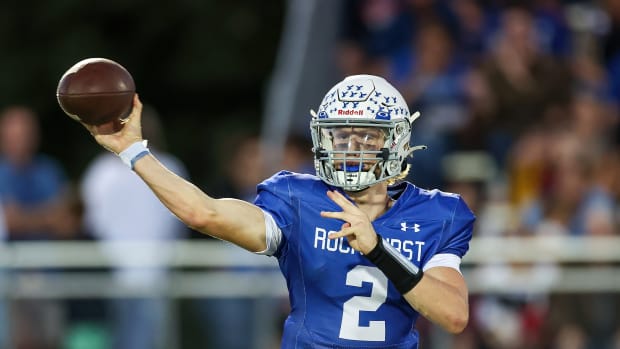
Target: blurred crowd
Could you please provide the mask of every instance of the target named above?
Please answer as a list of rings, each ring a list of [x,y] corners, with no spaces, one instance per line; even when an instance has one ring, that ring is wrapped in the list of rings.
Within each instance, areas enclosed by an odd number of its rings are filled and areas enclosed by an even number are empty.
[[[28,106],[16,105],[0,110],[0,240],[8,242],[91,240],[100,242],[101,251],[109,261],[110,268],[104,270],[112,276],[110,286],[124,296],[105,299],[38,297],[0,298],[0,348],[19,349],[162,349],[194,347],[238,349],[279,347],[279,331],[288,307],[286,300],[225,297],[209,299],[190,299],[178,304],[164,292],[170,280],[170,269],[163,267],[136,267],[136,262],[163,266],[172,256],[171,245],[156,243],[180,239],[211,239],[186,227],[164,207],[146,185],[113,154],[104,150],[91,161],[77,182],[68,178],[61,162],[44,154],[39,146],[41,131],[38,114]],[[250,201],[254,198],[256,185],[267,176],[265,153],[259,135],[253,131],[240,128],[237,134],[231,135],[222,145],[229,155],[216,165],[221,178],[216,182],[202,187],[213,197],[232,197]],[[149,140],[149,148],[169,169],[183,177],[189,178],[185,165],[176,157],[168,152],[161,117],[151,105],[145,105],[142,116],[142,135]],[[16,287],[38,287],[53,279],[60,268],[32,268],[25,271],[0,270],[0,289],[7,293],[14,283]],[[310,143],[302,138],[290,137],[278,167],[307,173],[312,169]],[[243,259],[249,252],[229,245],[229,255]],[[136,243],[131,251],[116,242]]]
[[[370,73],[385,76],[401,90],[412,111],[419,110],[423,116],[413,126],[413,144],[428,144],[428,149],[415,155],[409,180],[422,187],[436,187],[462,194],[478,218],[475,236],[529,236],[538,235],[601,236],[618,235],[620,220],[620,1],[561,1],[557,0],[513,1],[350,0],[345,7],[339,50],[339,66],[343,74]],[[617,294],[575,295],[550,295],[539,292],[535,294],[487,295],[472,297],[471,321],[467,331],[453,343],[457,348],[620,348],[620,299]],[[476,277],[489,279],[518,278],[531,282],[538,278],[550,280],[558,273],[553,265],[504,265],[477,269]]]
[[[416,153],[408,180],[419,186],[461,193],[478,218],[475,236],[528,236],[539,235],[602,236],[619,235],[620,220],[620,0],[583,1],[403,0],[345,0],[337,46],[337,63],[341,75],[368,73],[384,76],[402,91],[412,111],[420,110],[423,116],[414,123],[412,144],[426,144],[429,149]],[[68,180],[60,163],[44,155],[38,146],[40,133],[36,112],[27,106],[10,106],[0,112],[0,201],[2,205],[0,234],[6,241],[91,239],[106,242],[122,240],[163,240],[205,238],[179,225],[137,177],[112,155],[104,152],[93,160],[78,184]],[[620,296],[616,294],[536,294],[473,295],[471,299],[471,321],[465,333],[448,340],[422,319],[422,348],[493,349],[541,348],[558,349],[620,349]],[[169,348],[162,337],[171,329],[168,303],[156,297],[147,299],[117,299],[109,302],[45,300],[0,301],[0,344],[11,343],[10,348],[29,349]],[[231,155],[218,165],[221,181],[202,185],[213,196],[253,200],[256,184],[278,169],[313,173],[311,145],[306,137],[290,136],[277,168],[264,168],[266,152],[257,133],[241,132],[222,145]],[[251,313],[265,307],[245,299],[196,303],[189,321],[198,323],[204,342],[201,347],[251,349],[257,334],[242,336],[238,333],[252,333]],[[130,256],[103,243],[114,266],[115,287],[142,290],[167,282],[167,270],[132,271]],[[184,165],[166,151],[163,133],[156,110],[146,108],[144,131],[153,151],[176,172],[189,178]],[[477,270],[479,278],[524,277],[553,278],[554,265],[501,265]],[[54,270],[35,270],[18,275],[21,283],[44,277],[53,277]],[[286,304],[275,303],[275,316],[266,318],[278,329]],[[169,258],[169,251],[135,251],[142,258]]]

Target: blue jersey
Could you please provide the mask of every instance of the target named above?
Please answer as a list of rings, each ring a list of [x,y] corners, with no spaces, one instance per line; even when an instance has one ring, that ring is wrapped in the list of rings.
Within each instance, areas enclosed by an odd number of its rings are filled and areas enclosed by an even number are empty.
[[[284,235],[275,255],[288,286],[291,312],[284,324],[282,348],[389,348],[408,349],[417,348],[418,337],[414,324],[419,315],[406,301],[379,269],[348,245],[346,238],[328,240],[330,232],[340,231],[343,221],[320,217],[320,211],[341,211],[342,209],[327,197],[326,192],[337,188],[329,186],[315,176],[297,174],[283,171],[260,184],[255,203],[273,217]],[[436,254],[447,253],[462,257],[467,251],[472,232],[474,217],[460,196],[435,190],[429,192],[406,182],[388,188],[389,193],[396,201],[390,209],[372,222],[375,230],[420,269]]]

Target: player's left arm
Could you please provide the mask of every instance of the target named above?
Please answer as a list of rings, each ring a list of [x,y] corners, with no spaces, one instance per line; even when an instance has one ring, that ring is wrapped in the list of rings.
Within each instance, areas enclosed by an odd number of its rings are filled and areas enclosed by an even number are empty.
[[[447,331],[451,333],[459,333],[463,331],[467,325],[469,317],[468,290],[465,280],[460,272],[450,267],[435,267],[425,271],[423,276],[420,280],[417,285],[403,295],[407,302],[423,316],[433,322],[439,325]]]

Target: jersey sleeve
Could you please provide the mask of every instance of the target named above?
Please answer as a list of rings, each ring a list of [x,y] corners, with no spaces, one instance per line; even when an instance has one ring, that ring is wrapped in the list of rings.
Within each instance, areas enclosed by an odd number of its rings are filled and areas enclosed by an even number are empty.
[[[270,178],[264,181],[257,186],[257,194],[254,203],[264,211],[270,214],[275,221],[277,225],[282,231],[285,239],[288,238],[290,227],[294,225],[297,215],[293,203],[289,182],[289,177],[287,172],[283,171],[276,174]]]
[[[436,252],[436,254],[452,254],[461,258],[465,255],[469,248],[469,243],[472,237],[473,227],[476,218],[460,195],[452,213],[452,216],[445,234],[442,237],[442,241],[439,248]]]

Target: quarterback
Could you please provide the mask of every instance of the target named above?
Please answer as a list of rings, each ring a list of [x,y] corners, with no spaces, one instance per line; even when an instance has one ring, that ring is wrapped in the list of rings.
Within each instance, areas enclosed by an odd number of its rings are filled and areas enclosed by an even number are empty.
[[[291,311],[284,325],[281,348],[418,348],[418,336],[414,323],[421,315],[450,332],[459,333],[468,323],[468,289],[459,268],[461,259],[467,251],[475,218],[459,195],[435,190],[426,190],[402,180],[408,170],[407,160],[413,152],[424,146],[410,146],[413,123],[420,113],[411,114],[401,94],[383,78],[370,75],[354,75],[338,83],[327,93],[310,121],[316,176],[281,171],[258,185],[254,204],[234,199],[212,197],[167,169],[151,154],[142,138],[140,123],[142,105],[135,95],[133,111],[123,129],[115,134],[99,134],[97,127],[85,125],[103,147],[117,154],[152,190],[171,212],[193,229],[236,244],[247,250],[277,258],[288,287]]]

